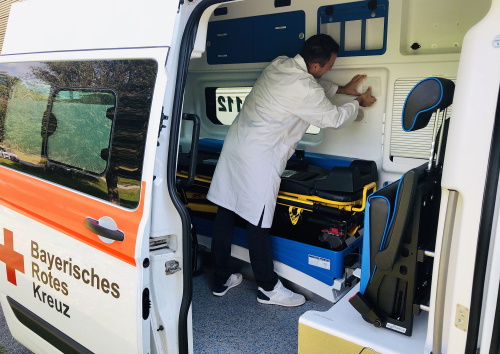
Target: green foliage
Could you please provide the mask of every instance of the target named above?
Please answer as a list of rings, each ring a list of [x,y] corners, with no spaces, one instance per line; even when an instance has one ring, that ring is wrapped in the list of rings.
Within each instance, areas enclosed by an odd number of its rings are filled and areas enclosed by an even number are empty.
[[[76,66],[74,62],[48,62],[32,66],[30,77],[34,79],[49,83],[55,88],[81,87],[96,88],[107,88],[112,87],[118,91],[129,90],[132,86],[138,89],[149,87],[156,74],[150,65],[144,65],[144,62],[140,60],[108,60],[104,61],[81,61]]]
[[[111,132],[111,121],[106,118],[106,109],[112,106],[96,104],[92,104],[70,103],[62,101],[54,102],[52,112],[57,120],[57,130],[48,138],[47,145],[47,157],[51,160],[56,161],[88,171],[98,174],[102,174],[106,170],[107,162],[101,158],[101,149],[108,148]]]
[[[4,138],[3,147],[13,150],[20,154],[31,156],[30,162],[37,163],[40,159],[42,143],[41,128],[41,118],[46,108],[46,102],[40,101],[31,101],[15,99],[10,99],[8,107],[4,127]]]

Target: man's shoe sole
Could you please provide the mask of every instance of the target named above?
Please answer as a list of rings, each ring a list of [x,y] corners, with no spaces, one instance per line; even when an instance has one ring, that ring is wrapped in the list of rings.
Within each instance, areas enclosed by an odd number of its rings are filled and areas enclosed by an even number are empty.
[[[295,304],[285,304],[276,302],[269,300],[263,300],[259,298],[257,298],[257,301],[262,304],[275,305],[277,305],[287,307],[294,307],[303,305],[307,301],[304,299],[305,300],[301,303]]]
[[[212,292],[214,296],[218,296],[220,297],[225,295],[230,289],[235,287],[242,283],[243,279],[243,277],[241,277],[239,282],[236,283],[229,286],[228,287],[225,291],[218,293],[214,291]]]

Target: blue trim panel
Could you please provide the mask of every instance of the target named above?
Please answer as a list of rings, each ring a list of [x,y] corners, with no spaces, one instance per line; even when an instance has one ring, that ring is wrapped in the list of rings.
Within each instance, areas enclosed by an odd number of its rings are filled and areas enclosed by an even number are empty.
[[[335,278],[341,278],[344,274],[344,260],[345,256],[361,246],[363,237],[359,238],[345,249],[339,252],[309,245],[275,236],[270,235],[274,259],[314,278],[332,287]],[[211,237],[213,221],[197,217],[193,217],[193,222],[196,226],[197,231],[201,234],[206,235]],[[248,249],[247,231],[239,227],[235,227],[233,235],[233,239],[232,243]],[[327,264],[329,264],[330,270],[309,264],[310,255],[315,259],[321,258]]]
[[[442,84],[440,80],[438,78],[434,77],[430,77],[422,80],[417,83],[412,89],[407,96],[404,103],[402,111],[402,115],[401,120],[402,128],[405,132],[409,132],[413,131],[413,129],[420,114],[434,109],[439,105],[443,98],[444,89]],[[440,86],[441,90],[440,97],[437,103],[433,106],[427,109],[419,111],[414,118],[412,126],[408,129],[408,130],[404,128],[404,119],[403,119],[406,106],[408,100],[414,90],[423,82],[427,81],[428,80],[434,80],[438,82]]]
[[[224,141],[222,140],[208,138],[204,138],[199,140],[198,147],[199,150],[211,152],[221,152],[223,145]]]
[[[381,241],[380,250],[384,250],[387,246],[386,244],[389,231],[391,229],[394,222],[394,218],[396,214],[394,208],[391,208],[390,209],[390,217],[389,228],[386,227],[384,231],[384,235]],[[402,183],[406,174],[406,172],[400,179],[398,183],[398,186],[394,202],[396,204],[393,206],[398,205],[397,204]]]
[[[368,200],[365,208],[364,223],[365,227],[364,228],[363,240],[362,249],[361,268],[360,289],[360,293],[364,294],[365,291],[371,277],[370,272],[371,266],[370,259],[371,261],[370,242],[370,230],[369,225],[370,204]],[[367,274],[370,276],[363,276]]]
[[[390,202],[386,197],[374,194],[398,182],[398,187],[395,198],[396,202],[399,193],[401,180],[404,176],[399,180],[394,182],[378,190],[368,197],[365,210],[364,223],[364,229],[361,265],[360,294],[363,294],[369,282],[372,280],[376,267],[375,265],[372,271],[371,261],[370,242],[371,244],[370,229],[370,215],[371,201],[377,197],[386,201],[388,213],[379,250],[383,250],[385,247],[386,238],[394,220],[394,216],[395,214]],[[368,276],[364,275],[368,274]]]
[[[383,55],[386,51],[387,44],[388,20],[388,10],[389,4],[388,0],[378,0],[376,10],[368,10],[368,1],[362,1],[333,5],[322,6],[318,8],[317,33],[321,33],[321,25],[326,24],[340,22],[341,28],[340,39],[335,39],[339,41],[340,51],[338,57],[364,56],[377,55]],[[383,43],[382,48],[367,50],[365,45],[366,33],[366,20],[376,18],[384,18],[384,24]],[[361,45],[361,50],[345,51],[345,23],[349,21],[355,21],[362,20]],[[325,9],[329,7],[333,7],[333,15],[327,15]]]
[[[317,153],[313,153],[305,152],[304,160],[308,162],[312,165],[320,167],[328,170],[334,167],[348,167],[356,159],[346,157],[329,155]],[[217,152],[221,152],[223,146],[224,140],[205,138],[199,140],[198,148],[202,151]],[[294,155],[290,160],[295,161],[299,161]]]

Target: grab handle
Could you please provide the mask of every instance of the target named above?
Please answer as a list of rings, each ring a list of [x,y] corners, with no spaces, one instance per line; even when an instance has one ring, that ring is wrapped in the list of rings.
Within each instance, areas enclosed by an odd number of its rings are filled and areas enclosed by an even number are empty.
[[[456,216],[459,192],[454,190],[449,190],[447,207],[445,217],[444,226],[441,249],[437,274],[436,291],[436,297],[434,307],[434,319],[433,336],[432,353],[441,354],[443,335],[444,314],[448,268],[450,257],[453,232]]]
[[[176,184],[180,187],[185,187],[189,186],[193,184],[196,173],[196,168],[198,148],[198,144],[200,132],[200,118],[196,114],[192,114],[184,113],[182,117],[183,120],[190,120],[193,122],[192,139],[191,143],[190,160],[188,174],[188,179],[183,179],[177,178]]]
[[[117,241],[123,241],[124,239],[124,234],[122,231],[118,230],[112,230],[108,228],[104,227],[99,224],[99,221],[89,217],[86,217],[85,221],[84,222],[85,226],[91,231],[95,233],[100,236],[111,239]]]

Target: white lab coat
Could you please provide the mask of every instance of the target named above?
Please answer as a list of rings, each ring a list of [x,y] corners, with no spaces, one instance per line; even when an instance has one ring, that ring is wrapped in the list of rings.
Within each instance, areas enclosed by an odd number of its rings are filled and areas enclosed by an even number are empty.
[[[338,128],[355,119],[359,108],[359,103],[355,100],[340,107],[333,105],[329,99],[336,93],[339,87],[325,80],[317,81],[308,71],[302,56],[298,55],[294,58],[278,57],[264,70],[247,97],[239,114],[229,129],[212,181],[207,197],[212,202],[234,212],[252,224],[257,226],[264,210],[261,228],[271,227],[282,175],[288,160],[293,154],[297,145],[311,124],[320,128]]]

